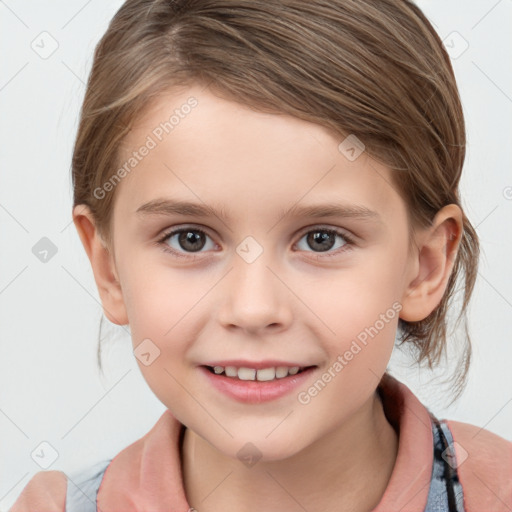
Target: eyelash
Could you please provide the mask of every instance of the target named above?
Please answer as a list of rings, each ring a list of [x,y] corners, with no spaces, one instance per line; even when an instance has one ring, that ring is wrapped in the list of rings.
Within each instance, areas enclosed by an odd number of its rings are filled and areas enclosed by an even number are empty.
[[[333,252],[326,251],[326,253],[310,251],[305,251],[318,255],[313,259],[321,259],[335,256],[353,249],[355,244],[354,240],[351,236],[340,230],[333,228],[325,228],[321,226],[314,226],[313,228],[302,232],[300,236],[299,241],[306,235],[312,232],[322,232],[337,235],[344,239],[345,243],[342,247]],[[187,226],[185,227],[171,230],[164,233],[161,238],[157,240],[156,244],[160,246],[164,252],[169,253],[180,258],[190,259],[195,260],[194,254],[201,254],[201,251],[188,253],[184,254],[169,247],[166,241],[174,235],[184,232],[191,231],[199,233],[211,238],[204,230],[191,226]]]

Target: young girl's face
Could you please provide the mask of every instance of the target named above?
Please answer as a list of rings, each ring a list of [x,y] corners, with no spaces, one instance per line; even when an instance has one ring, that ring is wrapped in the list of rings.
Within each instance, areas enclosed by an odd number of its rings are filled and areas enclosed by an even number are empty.
[[[391,171],[368,157],[350,138],[345,142],[320,126],[285,115],[264,114],[223,98],[200,86],[171,91],[152,105],[125,139],[123,163],[137,151],[137,163],[118,184],[112,221],[115,270],[123,295],[115,314],[129,323],[139,367],[152,390],[177,419],[231,458],[250,441],[267,461],[292,456],[333,431],[367,422],[374,404],[374,393],[392,352],[401,304],[417,269],[409,249],[406,205],[392,185]],[[300,383],[280,396],[249,402],[224,392],[212,383],[228,377],[214,376],[202,366],[232,360],[259,362],[271,360],[315,367],[304,375]],[[187,208],[174,206],[179,202],[196,205]]]

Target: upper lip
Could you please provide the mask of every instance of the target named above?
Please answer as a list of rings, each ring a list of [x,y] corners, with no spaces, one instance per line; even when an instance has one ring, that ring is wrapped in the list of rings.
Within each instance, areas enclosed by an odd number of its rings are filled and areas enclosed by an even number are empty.
[[[233,366],[238,368],[243,367],[247,368],[260,369],[275,367],[295,367],[304,368],[315,365],[296,363],[298,362],[292,362],[273,360],[255,361],[251,361],[236,359],[238,360],[224,360],[222,361],[208,362],[203,365],[212,367],[219,366],[225,367],[229,366]]]

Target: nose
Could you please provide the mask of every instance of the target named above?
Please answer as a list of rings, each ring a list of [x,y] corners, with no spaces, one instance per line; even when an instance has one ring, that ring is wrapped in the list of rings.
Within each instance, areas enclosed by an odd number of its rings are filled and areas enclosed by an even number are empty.
[[[266,250],[262,255],[254,261],[249,263],[235,253],[233,259],[233,268],[224,279],[219,291],[219,297],[222,297],[218,312],[218,321],[224,327],[232,330],[237,328],[253,334],[262,332],[270,329],[274,332],[284,330],[290,325],[293,316],[292,307],[293,295],[284,283],[286,280],[276,268],[280,268],[266,256]]]

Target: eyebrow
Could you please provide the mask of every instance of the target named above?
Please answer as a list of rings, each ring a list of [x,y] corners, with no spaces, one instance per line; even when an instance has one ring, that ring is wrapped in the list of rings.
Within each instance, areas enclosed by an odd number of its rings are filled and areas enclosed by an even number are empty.
[[[382,220],[380,214],[362,205],[336,203],[331,202],[315,205],[304,205],[300,206],[296,204],[287,210],[280,210],[278,219],[289,216],[315,218],[328,217],[351,218],[381,222]],[[209,217],[213,216],[225,220],[231,220],[230,216],[224,208],[185,201],[166,199],[157,199],[148,202],[140,206],[136,211],[136,213],[143,216],[150,215],[168,215],[178,214],[187,216],[202,217]]]

